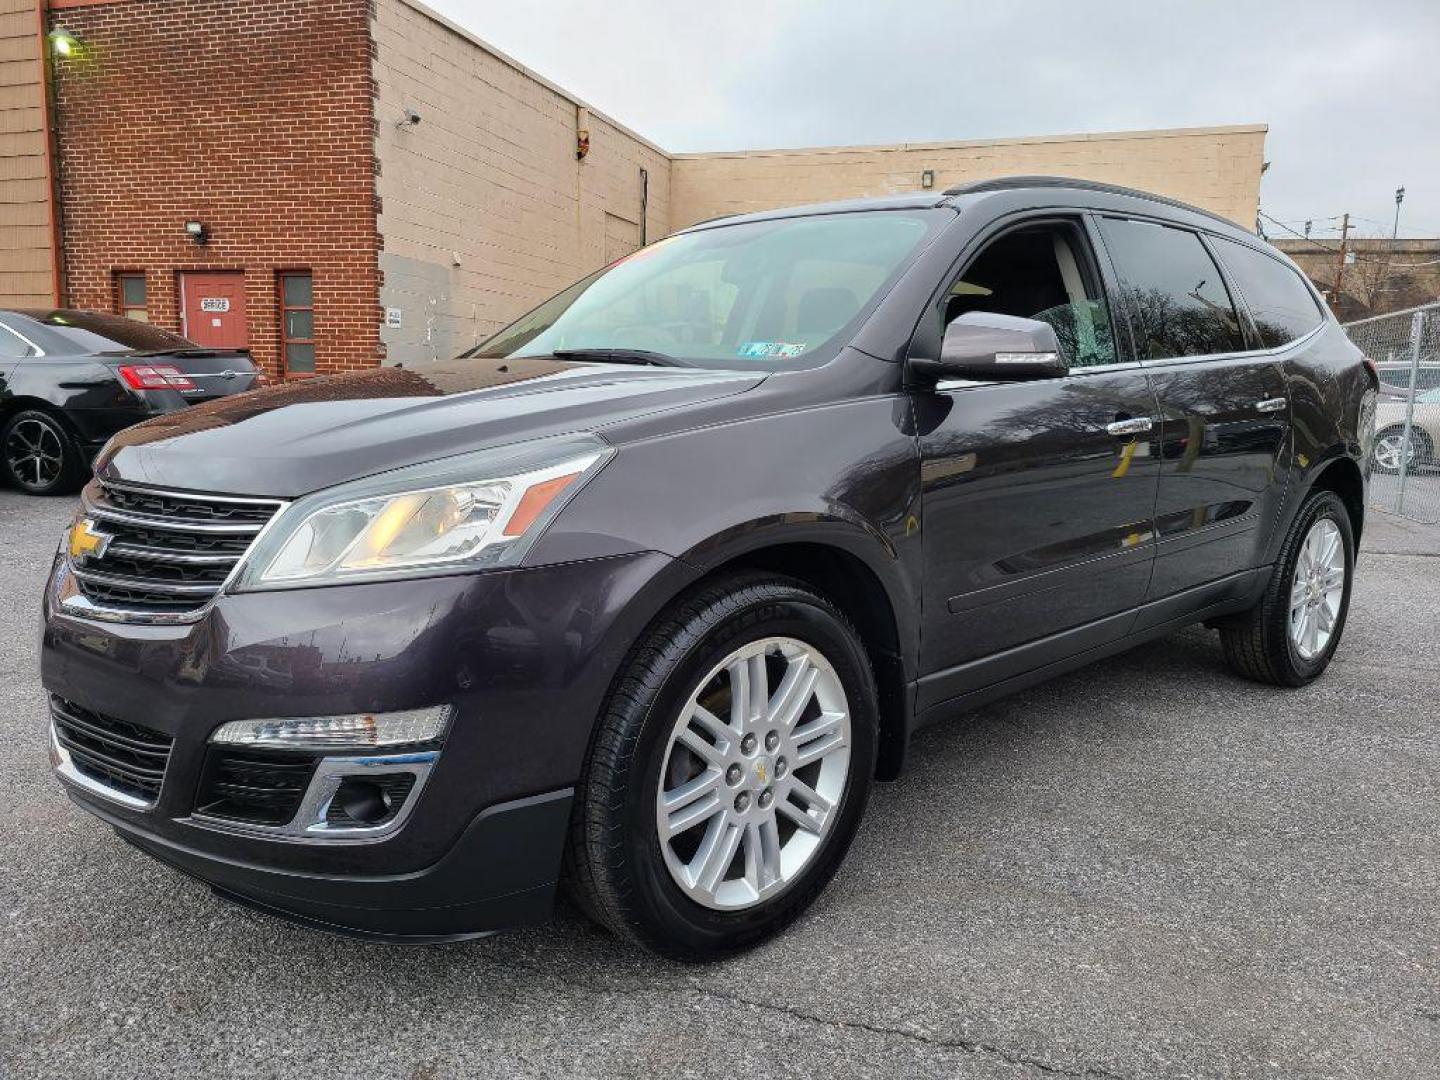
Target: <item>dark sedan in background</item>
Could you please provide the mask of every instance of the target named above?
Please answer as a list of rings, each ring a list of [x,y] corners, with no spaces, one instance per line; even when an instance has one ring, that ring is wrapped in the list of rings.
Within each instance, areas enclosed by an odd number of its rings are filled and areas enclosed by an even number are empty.
[[[124,317],[86,311],[56,310],[48,311],[0,311],[0,472],[7,481],[32,494],[54,494],[76,490],[90,474],[90,464],[109,436],[144,419],[254,387],[262,377],[247,353],[203,348],[168,331]]]

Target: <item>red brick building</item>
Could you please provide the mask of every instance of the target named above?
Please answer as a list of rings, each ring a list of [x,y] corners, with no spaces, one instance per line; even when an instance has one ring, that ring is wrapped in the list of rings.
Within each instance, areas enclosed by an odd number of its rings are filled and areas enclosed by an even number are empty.
[[[82,44],[69,56],[55,56],[53,75],[64,268],[70,306],[130,311],[206,344],[245,344],[270,372],[300,374],[374,364],[379,355],[378,260],[369,8],[352,0],[134,0],[102,3],[53,0],[52,16]]]

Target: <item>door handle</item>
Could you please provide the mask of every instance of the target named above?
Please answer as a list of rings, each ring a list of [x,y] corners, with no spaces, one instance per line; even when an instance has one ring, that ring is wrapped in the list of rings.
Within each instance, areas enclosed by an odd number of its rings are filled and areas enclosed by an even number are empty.
[[[1119,419],[1106,425],[1107,432],[1114,436],[1124,436],[1144,433],[1152,430],[1154,425],[1152,417],[1137,417],[1135,418]]]
[[[1283,411],[1287,406],[1288,402],[1287,397],[1276,397],[1258,401],[1254,406],[1257,411],[1267,413]]]

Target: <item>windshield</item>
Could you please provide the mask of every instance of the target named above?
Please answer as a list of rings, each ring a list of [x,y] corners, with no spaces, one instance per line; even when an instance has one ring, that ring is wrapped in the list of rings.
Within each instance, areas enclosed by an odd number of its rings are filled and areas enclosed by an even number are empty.
[[[674,358],[699,367],[803,367],[829,358],[825,350],[883,288],[892,282],[925,240],[952,217],[950,213],[922,210],[853,212],[743,223],[676,235],[652,244],[577,283],[464,355],[502,358],[549,355],[570,350],[632,350]]]
[[[27,313],[46,328],[51,336],[63,339],[76,353],[105,353],[110,352],[191,350],[199,347],[186,339],[157,327],[121,316],[86,311],[56,310],[57,311]]]

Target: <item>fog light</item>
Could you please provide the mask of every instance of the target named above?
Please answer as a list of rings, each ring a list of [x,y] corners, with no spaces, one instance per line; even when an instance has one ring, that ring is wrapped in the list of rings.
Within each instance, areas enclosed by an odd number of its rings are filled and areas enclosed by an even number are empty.
[[[332,806],[337,807],[352,821],[364,824],[376,824],[392,814],[393,804],[390,792],[378,785],[369,781],[347,778],[340,785],[332,799]]]
[[[211,737],[213,743],[246,745],[301,750],[367,749],[435,741],[444,733],[452,711],[450,706],[443,705],[423,709],[385,713],[365,713],[320,717],[301,717],[231,721],[218,728]]]

